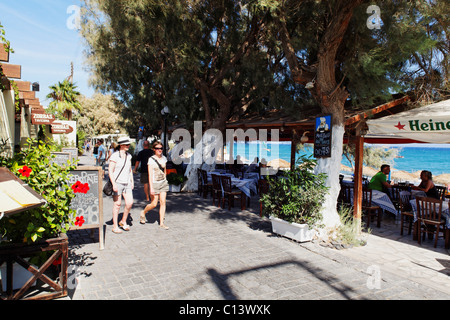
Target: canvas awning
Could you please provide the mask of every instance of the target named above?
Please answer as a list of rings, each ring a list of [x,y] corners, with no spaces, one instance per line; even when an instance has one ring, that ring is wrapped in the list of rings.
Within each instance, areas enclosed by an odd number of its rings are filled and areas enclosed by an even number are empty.
[[[387,139],[391,138],[394,141],[400,139],[410,139],[414,142],[435,143],[450,143],[450,99],[422,107],[402,112],[392,115],[373,120],[367,120],[368,129],[368,134],[364,137],[368,140],[372,138]]]

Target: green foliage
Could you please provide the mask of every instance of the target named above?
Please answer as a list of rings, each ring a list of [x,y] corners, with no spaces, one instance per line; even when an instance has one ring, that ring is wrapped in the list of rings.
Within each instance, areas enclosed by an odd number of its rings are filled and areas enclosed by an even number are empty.
[[[167,175],[167,180],[169,184],[178,186],[185,182],[187,179],[185,176],[177,173],[174,173],[174,172]]]
[[[0,157],[0,162],[1,166],[7,167],[10,171],[26,182],[32,189],[43,196],[47,203],[39,208],[26,211],[19,213],[7,218],[0,220],[0,233],[2,237],[6,238],[11,242],[18,243],[25,242],[29,243],[38,241],[40,239],[46,239],[56,237],[61,233],[66,232],[71,225],[72,227],[75,217],[75,211],[70,208],[71,201],[76,196],[68,183],[70,172],[77,167],[73,165],[63,168],[56,164],[50,164],[51,152],[55,150],[53,146],[40,141],[28,140],[22,150],[11,159]],[[29,177],[24,176],[19,172],[25,165],[32,170]]]
[[[380,146],[364,146],[363,153],[363,165],[378,169],[380,168],[382,164],[392,164],[401,151],[401,149],[397,148],[387,148]],[[353,170],[355,159],[355,145],[350,143],[345,145],[343,149],[343,154],[351,164]]]
[[[72,114],[74,110],[81,110],[81,105],[78,100],[80,95],[79,91],[74,90],[78,87],[66,79],[62,82],[59,82],[55,85],[50,86],[51,91],[46,97],[52,100],[48,107],[48,112],[54,114],[57,118],[71,120],[72,118]]]
[[[358,222],[353,215],[353,208],[350,206],[341,206],[339,210],[339,214],[341,223],[337,231],[337,238],[343,243],[347,245],[358,246],[365,245],[367,241],[361,238],[362,235],[360,231],[362,221]],[[370,233],[370,230],[367,231]]]
[[[14,50],[11,48],[10,43],[6,38],[5,35],[6,33],[4,28],[3,25],[2,26],[0,21],[0,43],[4,43],[6,45],[5,48],[6,52],[14,53]]]
[[[297,167],[293,170],[285,171],[282,177],[274,178],[269,178],[269,190],[266,194],[262,195],[260,200],[263,205],[263,215],[276,217],[289,222],[293,222],[302,224],[305,223],[311,227],[315,225],[320,225],[320,221],[322,220],[321,207],[328,189],[325,184],[326,179],[326,175],[322,173],[316,175],[312,172],[316,165],[316,161],[310,157],[303,156],[297,160]]]

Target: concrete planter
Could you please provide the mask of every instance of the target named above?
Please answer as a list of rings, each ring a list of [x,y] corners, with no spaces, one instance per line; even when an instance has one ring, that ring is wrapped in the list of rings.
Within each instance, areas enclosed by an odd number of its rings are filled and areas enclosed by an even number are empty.
[[[295,240],[299,242],[307,242],[312,240],[314,235],[314,230],[310,230],[308,225],[304,224],[290,223],[275,217],[270,217],[272,224],[272,231],[277,234]]]
[[[173,193],[177,193],[181,192],[181,185],[175,185],[169,184],[169,192]]]

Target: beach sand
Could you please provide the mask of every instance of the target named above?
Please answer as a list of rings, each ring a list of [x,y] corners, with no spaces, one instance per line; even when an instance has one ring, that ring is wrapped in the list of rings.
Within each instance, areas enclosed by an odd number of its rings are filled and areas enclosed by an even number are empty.
[[[268,162],[267,165],[268,166],[275,168],[290,168],[290,163],[284,160],[280,159],[275,159]]]
[[[411,173],[393,168],[391,168],[391,180],[395,180],[394,179],[402,181],[407,181],[416,185],[417,185],[421,182],[420,176],[421,170]],[[450,174],[442,174],[437,176],[433,176],[433,181],[436,185],[440,185],[447,186],[450,182]],[[369,167],[363,166],[363,175],[369,177],[369,179],[379,171],[379,170]],[[349,173],[353,173],[353,170],[349,167],[341,164],[341,172]]]

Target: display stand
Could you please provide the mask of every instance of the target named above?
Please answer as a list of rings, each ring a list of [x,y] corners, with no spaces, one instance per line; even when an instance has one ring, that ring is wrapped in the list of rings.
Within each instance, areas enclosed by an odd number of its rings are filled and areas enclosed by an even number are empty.
[[[72,185],[78,181],[84,184],[87,183],[89,186],[87,193],[77,193],[77,196],[71,201],[71,208],[76,211],[76,217],[83,217],[85,222],[81,227],[77,226],[70,227],[70,230],[88,229],[98,228],[99,232],[99,242],[100,250],[104,249],[103,215],[103,198],[102,190],[103,186],[102,171],[102,167],[90,166],[81,166],[71,172],[72,176],[69,183]]]

